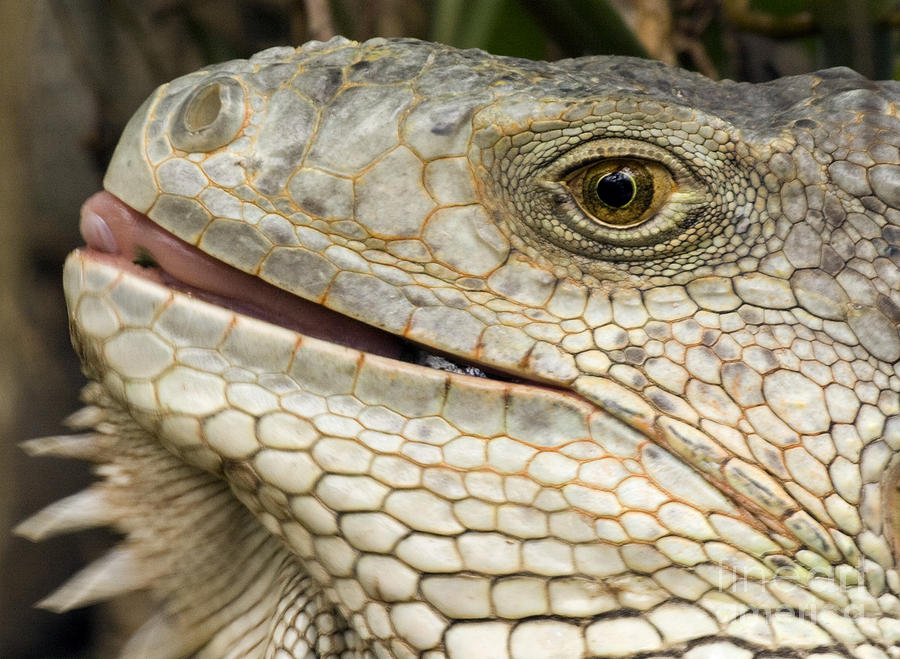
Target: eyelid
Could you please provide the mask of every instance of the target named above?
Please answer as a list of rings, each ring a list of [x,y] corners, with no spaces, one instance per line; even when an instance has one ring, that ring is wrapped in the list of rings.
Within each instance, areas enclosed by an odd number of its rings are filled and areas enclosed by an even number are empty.
[[[542,231],[550,241],[576,254],[611,261],[643,261],[684,252],[695,244],[695,237],[704,238],[711,234],[709,230],[693,228],[715,196],[706,178],[694,171],[694,166],[665,148],[652,143],[625,138],[602,138],[579,144],[543,166],[531,182],[539,191],[545,219],[541,225]],[[602,161],[639,160],[665,170],[671,184],[659,198],[654,200],[652,210],[641,217],[639,222],[618,225],[600,220],[586,209],[577,193],[572,191],[571,180],[581,171]]]
[[[691,167],[683,160],[664,148],[651,143],[627,138],[603,138],[580,144],[558,157],[544,168],[541,176],[534,181],[538,186],[555,194],[564,193],[572,195],[564,182],[577,171],[597,161],[612,158],[626,158],[646,160],[657,163],[667,169],[672,178],[673,188],[669,197],[669,203],[690,204],[701,202],[710,192],[699,177],[695,176]]]

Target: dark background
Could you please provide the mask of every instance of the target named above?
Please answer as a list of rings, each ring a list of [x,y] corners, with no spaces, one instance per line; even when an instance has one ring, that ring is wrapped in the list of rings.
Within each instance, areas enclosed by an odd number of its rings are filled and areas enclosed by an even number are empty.
[[[17,521],[91,482],[88,466],[75,462],[26,458],[16,444],[26,438],[64,432],[59,420],[78,408],[77,395],[83,381],[69,343],[60,281],[61,265],[66,253],[78,245],[77,222],[79,203],[99,187],[105,166],[127,118],[156,85],[211,62],[246,56],[267,47],[327,38],[338,33],[359,41],[374,36],[409,36],[538,60],[593,54],[623,54],[655,58],[715,77],[757,81],[837,65],[848,65],[873,78],[893,78],[898,74],[896,28],[900,23],[900,3],[891,0],[324,0],[0,0],[0,657],[110,657],[147,607],[139,596],[58,616],[31,607],[114,540],[98,530],[33,545],[9,533]]]

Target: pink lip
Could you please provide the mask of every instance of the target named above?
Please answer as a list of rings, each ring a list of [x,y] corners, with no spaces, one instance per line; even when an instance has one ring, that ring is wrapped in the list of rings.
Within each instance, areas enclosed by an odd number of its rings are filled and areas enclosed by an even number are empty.
[[[289,293],[215,259],[169,233],[110,193],[103,190],[91,196],[81,207],[80,230],[92,257],[115,261],[117,265],[174,288],[185,291],[219,305],[278,324],[306,335],[388,357],[398,358],[405,346],[402,339]],[[147,267],[148,256],[156,267]]]

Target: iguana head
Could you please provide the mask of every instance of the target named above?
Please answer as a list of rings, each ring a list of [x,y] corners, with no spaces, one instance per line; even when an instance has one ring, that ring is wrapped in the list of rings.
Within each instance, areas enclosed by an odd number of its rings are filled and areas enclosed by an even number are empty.
[[[88,373],[146,430],[187,463],[223,478],[268,531],[277,535],[362,646],[382,655],[439,650],[454,656],[529,655],[545,647],[570,655],[631,656],[658,650],[697,656],[750,657],[767,649],[896,652],[900,637],[900,587],[895,488],[900,460],[900,154],[899,88],[839,69],[757,85],[720,82],[633,58],[589,58],[541,64],[406,40],[354,43],[337,39],[214,66],[160,87],[129,122],[105,179],[106,192],[86,203],[81,222],[89,247],[71,256],[65,272],[74,336]]]

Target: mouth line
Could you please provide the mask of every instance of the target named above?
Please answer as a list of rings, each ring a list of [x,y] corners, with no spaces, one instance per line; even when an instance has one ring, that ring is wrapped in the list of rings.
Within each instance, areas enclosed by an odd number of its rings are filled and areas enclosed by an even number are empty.
[[[167,287],[239,313],[281,326],[301,334],[358,350],[442,371],[506,382],[541,385],[442,352],[361,322],[279,288],[213,257],[170,233],[108,192],[93,194],[81,207],[80,229],[87,248],[80,248],[94,259],[109,262],[118,267]]]

